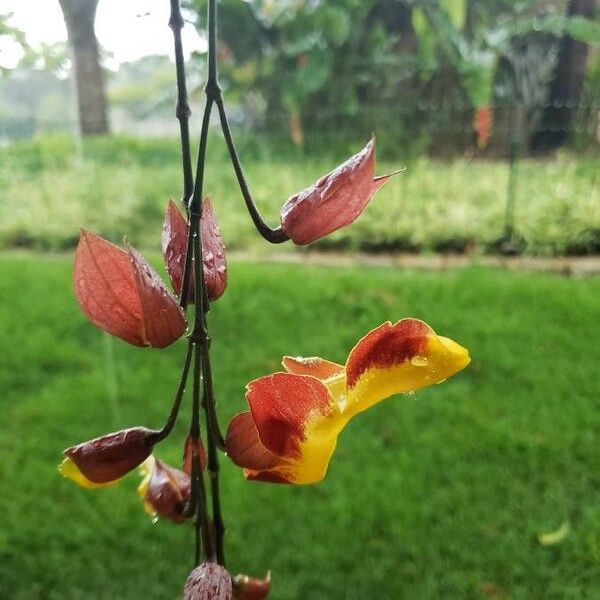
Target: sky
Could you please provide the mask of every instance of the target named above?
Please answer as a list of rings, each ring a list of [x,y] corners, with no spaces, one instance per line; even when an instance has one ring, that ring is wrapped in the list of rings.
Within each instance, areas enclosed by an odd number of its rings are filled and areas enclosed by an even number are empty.
[[[116,68],[120,62],[133,61],[150,54],[167,54],[172,57],[172,34],[167,25],[169,16],[169,0],[99,0],[96,21],[96,35],[104,50],[108,51],[112,56],[105,64],[110,68]],[[24,31],[28,41],[34,47],[42,43],[52,43],[67,40],[67,33],[58,0],[0,0],[0,13],[13,13],[10,24]],[[20,58],[20,49],[5,36],[0,39],[0,66],[12,68]],[[206,51],[206,42],[198,34],[192,25],[186,24],[182,32],[184,48],[186,55],[193,51]]]

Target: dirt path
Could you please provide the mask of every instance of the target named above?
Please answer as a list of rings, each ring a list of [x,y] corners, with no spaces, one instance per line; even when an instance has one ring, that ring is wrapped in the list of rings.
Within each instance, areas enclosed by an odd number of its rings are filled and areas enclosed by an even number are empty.
[[[463,268],[475,265],[496,267],[511,270],[552,272],[575,276],[588,276],[600,274],[600,256],[582,257],[556,257],[552,258],[534,257],[510,257],[459,255],[428,255],[394,254],[378,255],[347,252],[273,252],[263,253],[233,252],[228,255],[232,260],[254,260],[278,263],[301,264],[310,264],[324,266],[345,266],[358,265],[436,270]]]

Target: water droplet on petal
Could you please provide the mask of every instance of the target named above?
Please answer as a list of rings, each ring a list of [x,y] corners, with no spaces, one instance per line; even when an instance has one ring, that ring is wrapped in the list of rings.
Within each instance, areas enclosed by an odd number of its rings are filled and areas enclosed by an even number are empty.
[[[428,360],[426,357],[417,355],[418,356],[414,356],[411,360],[411,364],[416,367],[426,367],[428,364]]]

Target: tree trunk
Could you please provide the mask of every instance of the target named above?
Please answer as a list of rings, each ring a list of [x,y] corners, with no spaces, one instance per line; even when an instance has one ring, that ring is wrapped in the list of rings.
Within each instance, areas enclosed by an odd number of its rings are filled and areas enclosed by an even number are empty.
[[[77,94],[80,130],[83,135],[91,135],[108,133],[107,101],[105,93],[103,73],[100,64],[98,43],[95,35],[94,24],[98,0],[59,0],[67,28],[69,41],[72,51]]]
[[[549,91],[548,105],[541,118],[539,129],[532,139],[532,148],[534,152],[550,152],[562,146],[567,139],[575,114],[575,110],[580,100],[584,81],[589,47],[586,43],[575,40],[566,34],[561,41],[558,59]],[[580,16],[591,18],[595,10],[596,0],[569,0],[567,11],[567,16]]]

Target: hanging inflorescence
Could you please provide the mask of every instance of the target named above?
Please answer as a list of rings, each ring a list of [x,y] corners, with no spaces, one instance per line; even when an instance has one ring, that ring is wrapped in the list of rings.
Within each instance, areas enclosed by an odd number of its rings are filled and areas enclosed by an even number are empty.
[[[242,467],[246,478],[274,483],[307,484],[323,479],[340,433],[352,417],[389,396],[439,383],[469,364],[468,352],[450,339],[439,336],[424,322],[408,318],[376,327],[356,343],[343,366],[317,357],[283,359],[284,371],[259,378],[247,385],[246,397],[250,410],[235,416],[223,437],[218,419],[212,373],[207,314],[211,303],[220,298],[227,288],[227,266],[224,245],[210,200],[204,197],[204,176],[211,111],[216,108],[245,204],[256,227],[264,239],[275,244],[290,240],[303,246],[353,222],[391,175],[375,177],[375,138],[357,154],[282,205],[280,225],[272,229],[262,217],[250,193],[229,126],[217,70],[217,0],[208,2],[208,78],[195,177],[191,162],[188,101],[181,33],[184,24],[178,0],[171,0],[170,25],[174,35],[178,96],[176,114],[180,124],[184,216],[173,201],[168,202],[162,236],[163,255],[175,297],[141,254],[129,245],[123,250],[89,231],[82,231],[74,261],[73,286],[81,308],[93,324],[135,346],[165,348],[187,333],[187,348],[179,383],[168,418],[160,430],[136,427],[103,436],[66,449],[60,472],[84,487],[99,488],[115,484],[129,472],[138,468],[143,478],[137,490],[148,513],[179,523],[193,520],[195,527],[195,567],[186,583],[184,595],[186,599],[264,599],[270,591],[270,576],[260,580],[243,576],[231,577],[225,568],[224,527],[220,504],[219,452],[226,453],[235,464]],[[175,468],[155,457],[155,448],[172,433],[191,375],[192,409],[188,435],[183,445],[182,469]],[[188,323],[186,312],[189,304],[194,306],[193,322]]]

